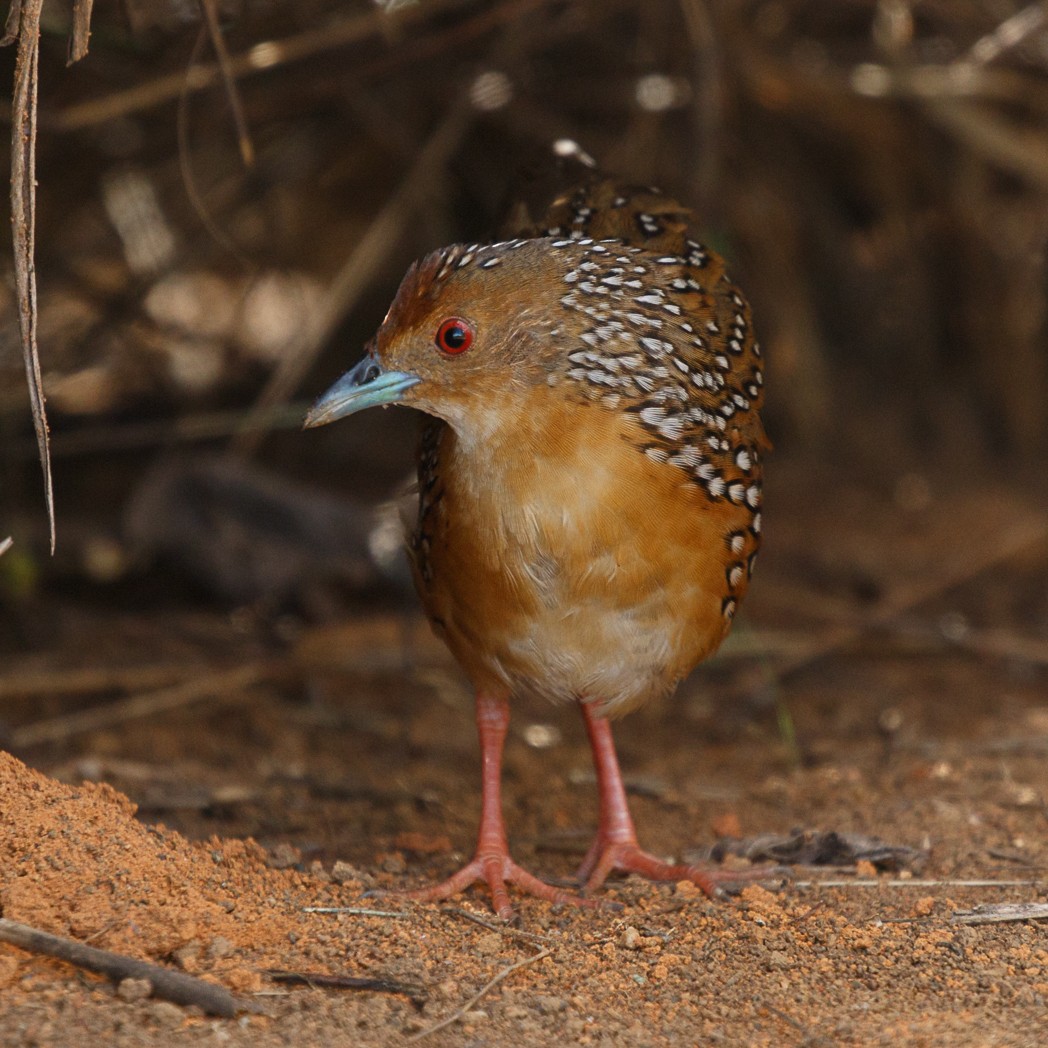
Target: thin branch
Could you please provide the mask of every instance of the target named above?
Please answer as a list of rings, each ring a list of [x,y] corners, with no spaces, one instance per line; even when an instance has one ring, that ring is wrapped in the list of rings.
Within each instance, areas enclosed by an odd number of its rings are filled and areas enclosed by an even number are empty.
[[[386,260],[399,235],[462,142],[478,116],[467,88],[459,94],[418,156],[416,162],[364,234],[319,303],[297,344],[288,348],[245,420],[242,431],[232,442],[232,451],[245,457],[254,453],[262,437],[257,419],[268,415],[275,406],[289,399],[342,320],[366,290],[374,274]],[[504,51],[521,47],[527,29],[542,22],[525,17],[535,8],[546,4],[548,0],[505,0],[484,14],[482,25],[509,27],[485,58],[496,67]],[[482,18],[474,18],[474,30]]]
[[[864,878],[858,879],[824,880],[790,880],[791,888],[846,888],[850,887],[871,888],[988,888],[1041,887],[1046,883],[1044,879],[1011,880],[977,879],[907,879],[899,878],[891,879]]]
[[[925,112],[930,119],[951,133],[969,148],[1003,170],[1023,179],[1030,185],[1042,191],[1048,191],[1048,137],[1037,128],[1019,128],[1003,117],[990,112],[977,104],[943,98],[925,103]]]
[[[802,1035],[803,1039],[801,1043],[807,1047],[831,1045],[835,1043],[828,1038],[814,1032],[784,1011],[773,1005],[764,998],[758,996],[753,999],[756,1006],[769,1012],[790,1026]]]
[[[101,692],[163,687],[207,672],[210,668],[204,664],[181,663],[118,667],[88,667],[73,669],[20,669],[9,664],[0,680],[0,701],[50,695],[82,695]],[[6,547],[0,542],[0,554]]]
[[[977,40],[968,51],[968,58],[981,63],[991,62],[1021,46],[1033,34],[1040,31],[1048,20],[1048,12],[1042,2],[1032,3],[1001,22],[994,30]]]
[[[5,23],[3,36],[0,39],[0,46],[7,46],[14,42],[18,37],[20,23],[22,10],[22,0],[11,0],[7,19]]]
[[[403,983],[381,978],[276,970],[268,970],[266,974],[275,982],[286,985],[304,985],[313,988],[342,989],[358,990],[403,995],[411,999],[413,1003],[422,1004],[426,998],[425,988],[418,984]]]
[[[982,549],[972,547],[954,564],[949,565],[939,577],[920,577],[884,597],[862,620],[831,627],[807,649],[794,653],[773,669],[772,676],[779,681],[849,647],[873,631],[888,625],[895,619],[914,608],[975,578],[996,565],[1005,563],[1048,538],[1048,520],[1037,518],[1024,521],[1000,533]]]
[[[254,167],[255,154],[230,56],[219,23],[214,0],[199,0],[205,19],[209,36],[217,59],[221,77],[229,102],[235,127],[242,160],[247,169]]]
[[[55,434],[52,444],[52,454],[55,459],[128,449],[137,449],[158,444],[168,445],[212,440],[239,432],[245,411],[238,409],[203,411],[168,419],[132,423],[102,424],[71,432]],[[299,429],[310,402],[304,400],[277,407],[259,420],[260,429]],[[35,452],[35,446],[26,441],[13,441],[4,451],[23,458]]]
[[[1025,921],[1048,920],[1048,904],[1040,902],[1022,902],[1016,903],[982,904],[970,910],[955,911],[951,917],[951,923],[978,925]]]
[[[366,916],[393,919],[411,919],[414,915],[410,913],[397,911],[388,911],[357,907],[335,906],[302,906],[302,912],[316,914],[345,914],[355,916]]]
[[[295,345],[288,348],[242,425],[242,429],[233,442],[233,450],[242,455],[250,455],[256,450],[262,435],[261,419],[269,417],[273,409],[292,395],[342,320],[365,291],[373,275],[384,263],[410,219],[415,206],[461,143],[475,119],[475,113],[467,93],[462,94],[424,148],[396,191],[372,222],[310,316],[310,322]]]
[[[38,930],[26,925],[0,917],[0,940],[32,953],[53,957],[89,971],[104,975],[117,982],[130,978],[148,980],[155,996],[182,1005],[196,1005],[209,1014],[227,1018],[235,1017],[238,1011],[255,1011],[251,1003],[239,1001],[224,988],[189,975]]]
[[[535,954],[511,965],[502,970],[461,1006],[441,1021],[406,1038],[407,1042],[415,1042],[431,1035],[445,1028],[458,1020],[496,986],[517,970],[535,963],[551,955],[552,951],[548,948],[542,950]]]
[[[56,537],[48,426],[37,342],[37,292],[35,270],[36,179],[35,170],[40,20],[43,0],[25,0],[17,5],[12,5],[3,42],[11,42],[14,27],[13,18],[18,7],[18,43],[12,104],[11,214],[18,312],[23,354],[43,479],[51,549],[54,553]]]
[[[247,272],[255,268],[215,220],[201,194],[192,165],[189,132],[190,98],[195,70],[199,69],[198,60],[207,37],[206,29],[202,29],[198,34],[190,55],[176,112],[176,132],[180,172],[187,198],[208,234],[220,247],[238,260]]]
[[[229,74],[238,79],[268,73],[275,69],[349,46],[385,31],[401,32],[415,24],[467,5],[473,0],[437,0],[390,14],[376,10],[283,39],[260,42],[244,53],[230,57]],[[222,80],[222,71],[217,64],[195,65],[188,77],[181,72],[165,75],[147,83],[74,105],[48,115],[48,130],[71,131],[97,125],[178,99],[185,89],[195,93],[211,88]]]
[[[552,937],[529,932],[508,926],[504,923],[497,924],[467,910],[455,907],[442,907],[441,912],[448,915],[461,918],[469,921],[487,929],[508,937],[522,939],[531,942],[543,942],[557,944],[562,944],[564,940],[559,940]]]
[[[72,65],[86,56],[88,51],[93,0],[73,0],[72,24],[67,65]]]
[[[273,663],[261,662],[238,666],[233,669],[209,674],[196,679],[154,692],[133,696],[99,707],[26,725],[11,732],[11,744],[16,748],[57,741],[75,734],[107,727],[134,718],[149,716],[186,706],[201,700],[232,696],[276,673]]]

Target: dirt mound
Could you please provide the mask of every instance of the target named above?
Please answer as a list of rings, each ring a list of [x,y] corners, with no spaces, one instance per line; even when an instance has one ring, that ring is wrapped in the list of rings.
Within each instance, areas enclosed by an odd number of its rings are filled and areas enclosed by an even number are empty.
[[[300,907],[316,902],[323,886],[300,872],[270,869],[265,852],[253,841],[221,840],[193,843],[161,826],[146,826],[135,820],[136,805],[108,784],[86,784],[78,788],[66,786],[31,769],[6,753],[0,753],[0,902],[5,917],[54,933],[146,960],[173,959],[186,970],[207,970],[233,986],[254,986],[259,978],[237,968],[237,956],[249,950],[258,963],[281,966],[301,932]]]

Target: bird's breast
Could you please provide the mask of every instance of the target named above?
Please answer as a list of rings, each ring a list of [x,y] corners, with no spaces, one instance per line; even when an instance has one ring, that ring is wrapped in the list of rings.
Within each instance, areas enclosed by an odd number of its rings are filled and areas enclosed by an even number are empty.
[[[628,419],[619,413],[567,402],[519,414],[512,429],[474,444],[446,426],[436,429],[422,469],[422,507],[414,544],[417,582],[428,614],[476,686],[532,691],[558,699],[587,698],[603,702],[608,710],[622,710],[669,689],[719,644],[728,629],[724,548],[744,525],[739,506],[711,503],[681,470],[639,452]]]

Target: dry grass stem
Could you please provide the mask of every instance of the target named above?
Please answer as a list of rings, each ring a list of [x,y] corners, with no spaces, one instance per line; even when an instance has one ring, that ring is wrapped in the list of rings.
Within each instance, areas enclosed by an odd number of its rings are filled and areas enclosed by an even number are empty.
[[[533,964],[551,955],[552,951],[548,949],[543,949],[537,953],[505,968],[489,981],[481,989],[447,1017],[434,1025],[417,1032],[405,1039],[409,1042],[415,1042],[431,1035],[447,1027],[457,1021],[496,986],[502,982],[517,970]]]
[[[276,671],[273,662],[259,662],[238,666],[230,670],[212,672],[198,678],[157,691],[129,697],[99,707],[22,726],[11,733],[11,744],[17,749],[44,743],[52,743],[85,732],[113,726],[130,719],[150,716],[180,708],[205,699],[230,702],[245,698],[244,690],[274,675]]]

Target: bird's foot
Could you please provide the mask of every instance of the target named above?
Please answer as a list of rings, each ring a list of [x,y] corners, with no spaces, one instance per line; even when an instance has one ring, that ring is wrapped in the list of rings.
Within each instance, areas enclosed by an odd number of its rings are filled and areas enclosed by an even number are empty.
[[[634,841],[610,841],[598,836],[577,873],[577,879],[584,884],[584,891],[588,894],[601,886],[609,874],[616,871],[628,874],[633,873],[655,881],[689,881],[697,886],[710,898],[716,898],[723,894],[723,886],[783,879],[789,872],[782,867],[766,866],[743,869],[727,869],[706,864],[674,864],[663,861],[642,850]]]
[[[478,855],[449,878],[439,883],[425,888],[388,893],[417,901],[430,902],[444,900],[463,891],[475,882],[485,882],[491,892],[493,908],[500,919],[508,922],[516,919],[517,915],[507,891],[507,885],[513,885],[522,891],[556,905],[569,905],[587,909],[614,908],[613,904],[569,893],[544,882],[515,863],[508,854]]]

